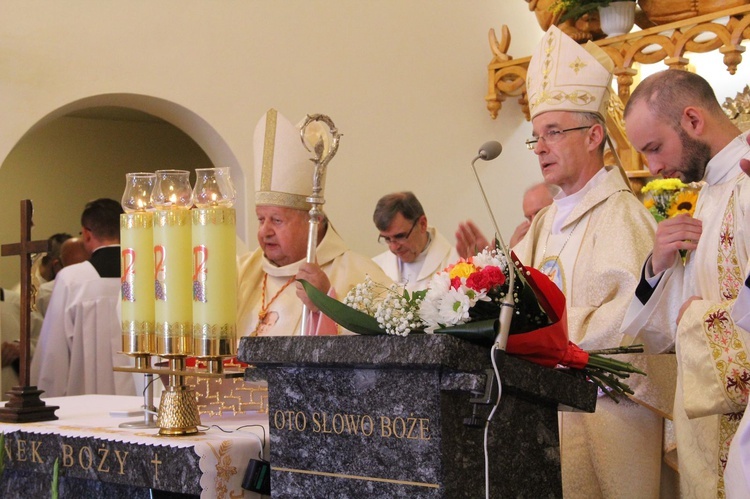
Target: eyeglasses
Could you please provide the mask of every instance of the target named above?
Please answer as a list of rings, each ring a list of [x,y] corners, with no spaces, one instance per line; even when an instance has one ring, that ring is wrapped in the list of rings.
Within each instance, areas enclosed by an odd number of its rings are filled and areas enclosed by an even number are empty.
[[[378,243],[388,245],[395,243],[400,244],[407,240],[413,231],[419,220],[419,219],[415,220],[410,230],[406,233],[400,233],[390,237],[381,235],[378,238]]]
[[[591,128],[594,125],[590,125],[586,126],[581,126],[559,130],[551,129],[544,132],[541,136],[526,140],[525,143],[528,150],[534,150],[537,144],[540,140],[544,140],[545,143],[550,144],[556,143],[562,140],[564,133],[571,131],[587,129]]]

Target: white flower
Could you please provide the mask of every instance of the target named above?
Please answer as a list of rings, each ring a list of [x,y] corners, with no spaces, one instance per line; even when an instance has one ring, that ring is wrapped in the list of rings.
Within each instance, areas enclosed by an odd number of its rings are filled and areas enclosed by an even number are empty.
[[[387,288],[375,282],[367,275],[364,283],[359,284],[350,291],[344,300],[345,304],[355,309],[363,312],[375,318],[380,326],[386,333],[404,336],[409,334],[413,330],[423,326],[417,312],[420,300],[406,298],[403,284],[394,284]]]
[[[485,249],[473,257],[472,260],[475,266],[482,268],[489,266],[496,266],[502,269],[507,268],[505,256],[503,252],[495,249],[491,250]]]
[[[464,289],[454,289],[450,287],[450,281],[449,278],[447,287],[441,288],[430,288],[421,304],[418,312],[423,322],[427,325],[426,332],[434,332],[434,329],[467,323],[469,319],[469,310],[472,304],[470,299]]]

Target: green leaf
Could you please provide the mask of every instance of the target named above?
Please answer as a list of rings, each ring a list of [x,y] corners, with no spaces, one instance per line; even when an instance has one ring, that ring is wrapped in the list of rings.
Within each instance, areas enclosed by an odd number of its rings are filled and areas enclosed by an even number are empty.
[[[367,335],[374,335],[385,334],[384,330],[380,328],[378,321],[373,317],[350,307],[320,291],[308,282],[304,280],[299,280],[308,296],[315,305],[322,312],[344,328],[358,334]]]
[[[51,499],[58,499],[59,489],[59,458],[56,458],[54,463],[53,470],[52,482],[51,487]]]

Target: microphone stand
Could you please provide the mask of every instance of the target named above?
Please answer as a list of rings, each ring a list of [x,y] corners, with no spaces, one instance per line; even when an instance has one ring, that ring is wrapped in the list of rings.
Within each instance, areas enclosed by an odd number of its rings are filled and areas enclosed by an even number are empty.
[[[508,267],[508,291],[501,303],[501,308],[499,316],[499,331],[495,339],[495,345],[500,349],[504,351],[506,349],[512,317],[515,306],[513,295],[515,287],[515,264],[511,258],[510,252],[501,235],[496,221],[485,192],[475,167],[476,160],[481,159],[486,161],[490,159],[482,146],[477,156],[471,161],[471,166],[485,204],[490,216],[495,230],[496,236],[500,243],[500,247],[505,256]]]
[[[318,229],[320,224],[324,219],[324,214],[320,207],[324,204],[323,191],[326,167],[337,151],[340,137],[337,129],[332,121],[328,116],[320,114],[307,116],[300,128],[302,142],[306,149],[310,150],[305,140],[305,130],[313,122],[323,122],[328,126],[332,139],[329,151],[325,151],[324,141],[321,137],[314,146],[315,157],[310,159],[314,164],[312,195],[306,198],[307,202],[311,204],[311,208],[309,212],[309,225],[306,258],[306,263],[316,263],[316,253],[318,242]],[[303,305],[300,335],[304,336],[311,335],[312,317],[307,305]]]

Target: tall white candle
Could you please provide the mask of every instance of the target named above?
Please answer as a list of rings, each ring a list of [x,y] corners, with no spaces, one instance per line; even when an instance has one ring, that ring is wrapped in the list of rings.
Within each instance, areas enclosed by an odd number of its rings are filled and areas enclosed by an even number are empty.
[[[165,357],[176,355],[191,355],[193,351],[192,334],[192,298],[191,287],[192,265],[191,256],[192,238],[192,223],[190,210],[178,208],[155,211],[153,250],[154,254],[155,309],[156,354]]]
[[[234,208],[216,207],[194,208],[192,212],[193,282],[193,326],[194,354],[199,357],[219,357],[236,355],[236,315],[237,285],[236,250],[236,214]]]
[[[153,223],[153,212],[135,212],[122,214],[120,220],[121,248],[121,300],[122,344],[123,352],[127,354],[150,354],[155,352],[154,335],[154,296]]]

